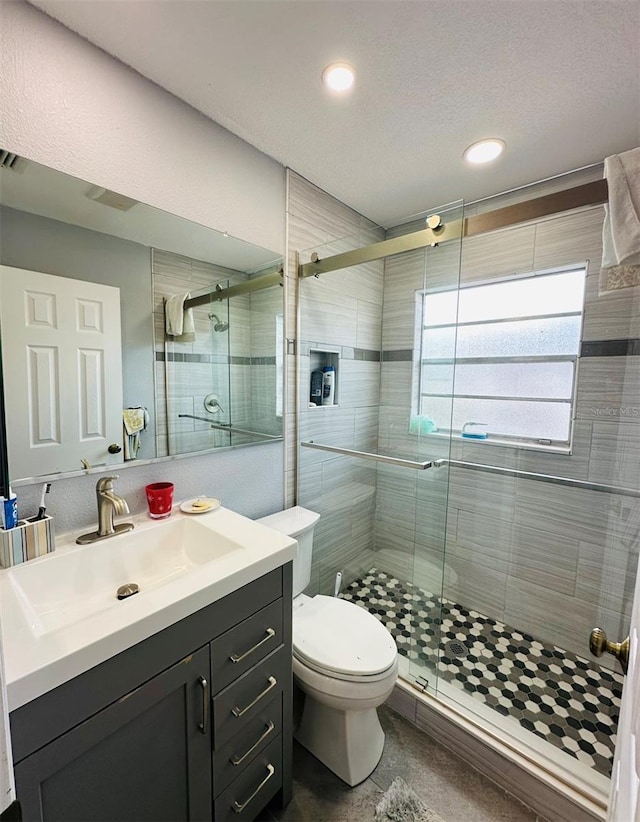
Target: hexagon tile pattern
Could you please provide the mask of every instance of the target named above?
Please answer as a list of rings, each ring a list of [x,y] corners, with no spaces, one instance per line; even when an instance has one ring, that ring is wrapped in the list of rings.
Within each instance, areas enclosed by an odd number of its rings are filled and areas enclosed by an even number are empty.
[[[521,726],[606,776],[611,774],[623,679],[621,675],[555,646],[544,643],[529,635],[372,567],[368,573],[348,586],[340,596],[367,609],[387,627],[395,638],[400,653],[480,700],[501,714],[516,719]],[[427,688],[427,681],[418,677],[417,684]]]

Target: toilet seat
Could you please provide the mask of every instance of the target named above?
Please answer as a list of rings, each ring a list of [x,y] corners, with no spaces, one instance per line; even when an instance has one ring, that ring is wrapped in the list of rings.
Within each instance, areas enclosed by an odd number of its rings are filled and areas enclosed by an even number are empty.
[[[301,663],[318,672],[327,676],[346,681],[373,681],[384,678],[395,665],[397,658],[397,646],[392,636],[380,621],[362,607],[338,598],[319,595],[305,600],[294,610],[293,627],[293,654]]]

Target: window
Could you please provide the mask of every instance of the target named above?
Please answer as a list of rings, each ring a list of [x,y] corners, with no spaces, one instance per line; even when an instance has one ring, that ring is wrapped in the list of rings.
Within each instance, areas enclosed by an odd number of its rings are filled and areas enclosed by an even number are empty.
[[[418,300],[418,320],[422,326],[417,412],[434,420],[439,430],[460,432],[466,422],[483,423],[490,439],[543,442],[547,444],[568,446],[571,435],[576,371],[581,335],[586,269],[582,267],[574,270],[535,275],[447,291],[422,293]]]

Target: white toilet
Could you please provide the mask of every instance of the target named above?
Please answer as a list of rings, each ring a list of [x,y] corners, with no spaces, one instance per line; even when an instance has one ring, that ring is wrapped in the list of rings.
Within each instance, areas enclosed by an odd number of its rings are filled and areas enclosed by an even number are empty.
[[[294,736],[300,743],[351,787],[366,779],[379,762],[384,747],[384,736],[376,710],[391,693],[397,678],[397,646],[391,634],[376,618],[363,608],[339,598],[319,595],[310,597],[301,593],[310,581],[314,526],[319,518],[319,514],[297,506],[263,518],[257,521],[298,540],[298,552],[293,564],[293,678],[306,695],[301,720]]]

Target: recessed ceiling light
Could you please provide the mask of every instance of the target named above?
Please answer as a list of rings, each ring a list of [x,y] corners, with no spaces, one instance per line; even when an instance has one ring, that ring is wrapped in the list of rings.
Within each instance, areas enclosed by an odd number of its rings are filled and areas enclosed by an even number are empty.
[[[353,85],[355,78],[355,73],[352,67],[346,63],[334,63],[327,66],[322,73],[322,79],[325,86],[330,90],[339,93],[343,93],[349,90]]]
[[[505,143],[502,139],[493,138],[479,141],[469,146],[463,153],[463,158],[468,162],[474,164],[480,164],[488,162],[495,159],[501,154],[505,147]]]

